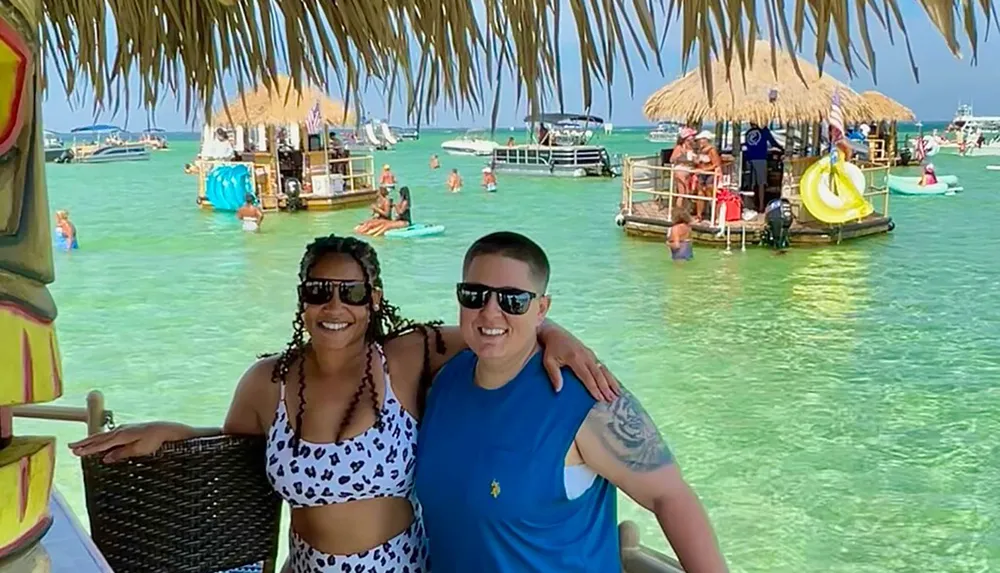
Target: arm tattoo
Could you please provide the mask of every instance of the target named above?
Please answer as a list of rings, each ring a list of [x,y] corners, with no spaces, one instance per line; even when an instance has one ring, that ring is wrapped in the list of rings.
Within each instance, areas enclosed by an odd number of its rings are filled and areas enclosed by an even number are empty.
[[[606,450],[628,469],[638,472],[649,472],[670,464],[674,460],[671,453],[653,421],[635,397],[623,388],[622,395],[611,403],[597,402],[584,421],[600,439]]]

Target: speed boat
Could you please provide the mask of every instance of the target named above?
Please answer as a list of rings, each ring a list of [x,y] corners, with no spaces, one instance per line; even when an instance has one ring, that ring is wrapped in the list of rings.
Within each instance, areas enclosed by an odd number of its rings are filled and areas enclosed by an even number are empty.
[[[494,149],[500,147],[500,144],[488,138],[487,130],[475,128],[469,130],[461,137],[443,142],[440,147],[451,155],[480,156],[488,156],[492,155]]]

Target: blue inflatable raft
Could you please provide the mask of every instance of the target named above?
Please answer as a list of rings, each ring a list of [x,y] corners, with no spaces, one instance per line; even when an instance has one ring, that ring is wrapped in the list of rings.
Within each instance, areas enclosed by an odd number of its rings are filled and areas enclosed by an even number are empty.
[[[410,238],[439,235],[445,231],[444,225],[429,225],[420,223],[416,223],[404,228],[394,229],[385,232],[384,236],[388,238]]]

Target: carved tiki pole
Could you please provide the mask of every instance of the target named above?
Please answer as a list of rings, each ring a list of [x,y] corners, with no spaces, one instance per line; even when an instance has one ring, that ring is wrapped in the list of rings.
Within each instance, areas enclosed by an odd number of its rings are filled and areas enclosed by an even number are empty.
[[[40,110],[40,86],[39,13],[22,13],[16,7],[28,8],[36,3],[0,3],[0,561],[35,544],[51,524],[48,508],[54,467],[54,438],[13,436],[11,407],[16,405],[50,402],[62,394],[59,354],[53,322],[56,316],[55,304],[46,286],[54,280],[51,239],[46,191]]]

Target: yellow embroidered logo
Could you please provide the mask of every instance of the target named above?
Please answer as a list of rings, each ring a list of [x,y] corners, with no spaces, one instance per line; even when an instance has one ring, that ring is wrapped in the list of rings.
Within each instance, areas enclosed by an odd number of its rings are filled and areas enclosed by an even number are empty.
[[[490,487],[490,494],[493,498],[497,498],[500,495],[501,491],[499,483],[495,480],[493,480]]]

